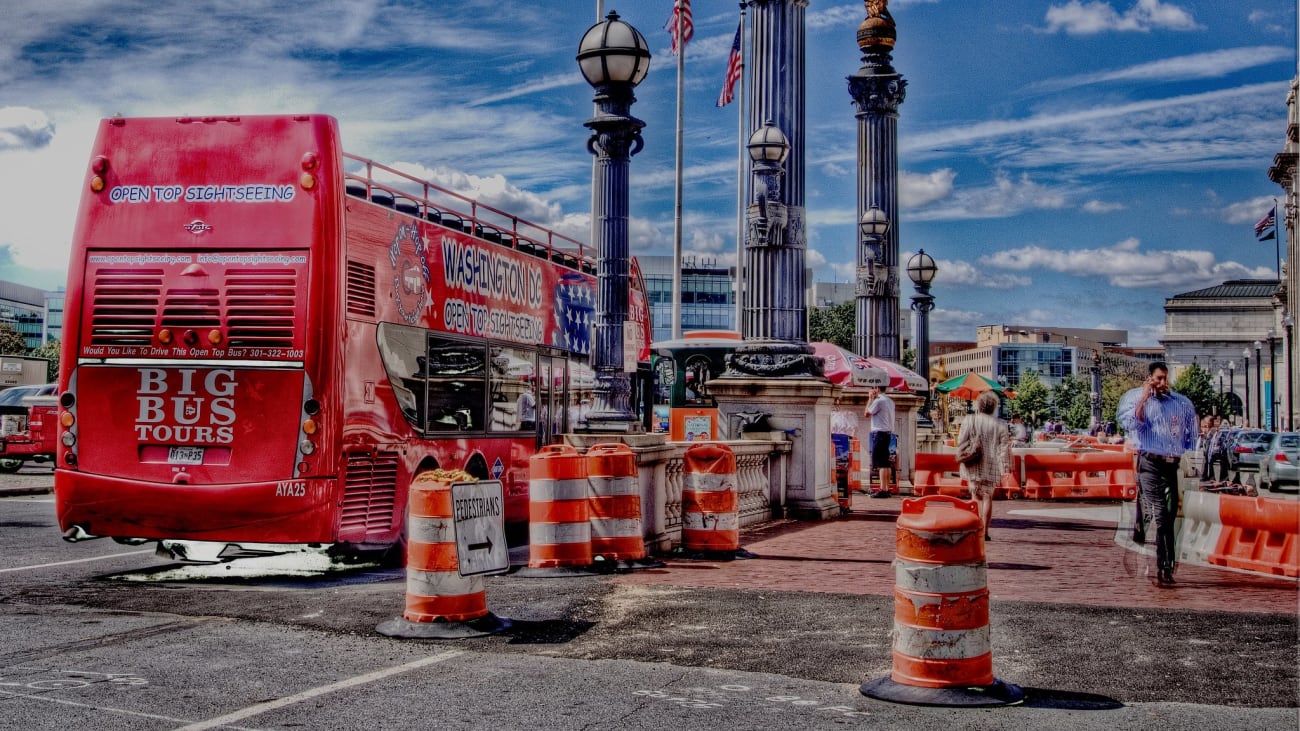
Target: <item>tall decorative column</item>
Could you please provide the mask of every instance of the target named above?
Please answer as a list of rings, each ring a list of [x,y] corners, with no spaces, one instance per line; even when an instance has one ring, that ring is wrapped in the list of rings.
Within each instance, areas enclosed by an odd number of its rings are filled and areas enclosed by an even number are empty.
[[[829,423],[835,393],[840,390],[823,377],[821,363],[807,341],[807,294],[805,205],[805,41],[804,14],[809,0],[748,0],[754,11],[749,119],[752,194],[747,211],[744,245],[744,281],[740,328],[744,340],[729,359],[727,372],[709,383],[710,393],[717,399],[723,431],[732,439],[744,437],[744,424],[764,437],[775,434],[792,442],[784,508],[789,516],[817,519],[839,514],[832,482]]]
[[[807,377],[821,377],[821,370],[807,342],[807,297],[805,200],[805,96],[804,15],[809,0],[751,0],[754,14],[751,69],[750,144],[752,190],[745,236],[745,282],[740,329],[745,342],[734,354],[729,372],[733,375]],[[776,159],[777,137],[784,141],[784,153]]]
[[[859,298],[855,324],[855,348],[865,347],[859,354],[897,362],[902,359],[899,329],[899,262],[897,168],[897,128],[898,108],[905,99],[906,82],[892,66],[892,53],[896,38],[896,27],[885,0],[865,0],[867,16],[858,28],[857,38],[862,54],[862,67],[848,79],[848,90],[857,109],[858,129],[858,220],[866,223],[868,211],[878,210],[887,224],[878,237],[866,236],[866,225],[858,243],[858,266],[869,283],[865,296]]]
[[[591,27],[583,36],[577,57],[581,72],[594,89],[597,115],[583,125],[592,130],[587,149],[596,157],[596,188],[592,203],[598,251],[596,319],[593,339],[592,366],[596,376],[593,408],[587,423],[592,431],[635,431],[641,426],[630,410],[631,379],[624,363],[624,324],[627,319],[630,285],[629,220],[629,159],[642,148],[644,122],[631,116],[630,107],[635,100],[633,89],[648,72],[650,53],[644,37],[634,28],[612,11],[605,20]]]

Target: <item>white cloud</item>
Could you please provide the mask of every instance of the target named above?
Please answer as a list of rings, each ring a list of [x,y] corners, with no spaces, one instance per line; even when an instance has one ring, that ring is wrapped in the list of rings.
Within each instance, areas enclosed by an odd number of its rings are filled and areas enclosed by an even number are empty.
[[[1088,201],[1083,204],[1082,209],[1087,212],[1099,214],[1117,211],[1127,209],[1124,204],[1116,202],[1108,202],[1094,199]]]
[[[1129,9],[1122,14],[1107,2],[1071,0],[1064,5],[1051,5],[1046,12],[1047,33],[1062,31],[1071,35],[1091,35],[1108,31],[1123,32],[1149,32],[1153,30],[1169,30],[1186,31],[1200,29],[1190,12],[1172,3],[1163,3],[1159,0],[1139,0]]]
[[[899,171],[899,204],[901,208],[919,208],[952,195],[956,173],[952,169],[945,168],[926,174],[903,171]]]
[[[27,107],[14,107],[0,107],[0,151],[15,149],[35,149],[44,147],[49,144],[55,133],[54,125],[44,112]]]
[[[1054,91],[1109,82],[1162,82],[1217,78],[1221,78],[1248,68],[1290,60],[1296,51],[1280,46],[1256,46],[1249,47],[1217,50],[1168,58],[1118,69],[1044,80],[1030,85],[1030,89],[1042,91]]]
[[[1264,216],[1277,200],[1270,196],[1259,196],[1248,200],[1230,204],[1221,209],[1222,220],[1230,224],[1248,224],[1252,225]]]
[[[1041,185],[1033,181],[1027,173],[1022,173],[1017,180],[1004,172],[998,172],[992,185],[980,188],[959,189],[940,205],[911,212],[909,216],[912,220],[954,220],[1009,217],[1030,210],[1053,210],[1067,207],[1066,194],[1055,188]]]
[[[980,258],[980,264],[1015,271],[1042,269],[1080,277],[1093,276],[1105,277],[1112,286],[1124,288],[1155,288],[1165,290],[1188,289],[1213,285],[1228,279],[1270,277],[1273,273],[1266,267],[1251,268],[1233,261],[1217,261],[1213,252],[1201,250],[1142,251],[1138,239],[1128,238],[1108,247],[1065,251],[1036,246],[1027,246],[1003,251]]]
[[[980,287],[992,289],[1008,289],[1032,285],[1032,279],[1024,276],[990,272],[985,268],[978,267],[968,261],[950,260],[935,260],[938,267],[934,282],[934,287]],[[908,261],[910,254],[905,254],[901,259],[904,263]]]

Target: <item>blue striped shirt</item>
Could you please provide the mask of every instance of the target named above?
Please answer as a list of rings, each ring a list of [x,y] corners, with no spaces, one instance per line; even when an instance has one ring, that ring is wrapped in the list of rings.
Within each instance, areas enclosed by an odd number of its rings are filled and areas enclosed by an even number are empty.
[[[1194,405],[1184,396],[1172,391],[1165,397],[1153,396],[1146,401],[1144,408],[1144,418],[1138,421],[1136,407],[1144,389],[1138,387],[1128,391],[1121,397],[1117,410],[1117,419],[1130,437],[1135,439],[1138,451],[1176,457],[1194,448],[1199,433],[1198,420]]]

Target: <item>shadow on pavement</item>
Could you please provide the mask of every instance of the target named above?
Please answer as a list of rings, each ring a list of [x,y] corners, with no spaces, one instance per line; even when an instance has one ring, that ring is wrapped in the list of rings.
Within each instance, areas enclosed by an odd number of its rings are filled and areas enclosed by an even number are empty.
[[[1120,701],[1101,695],[1021,686],[1025,696],[1021,706],[1033,708],[1071,710],[1115,710],[1125,706]]]

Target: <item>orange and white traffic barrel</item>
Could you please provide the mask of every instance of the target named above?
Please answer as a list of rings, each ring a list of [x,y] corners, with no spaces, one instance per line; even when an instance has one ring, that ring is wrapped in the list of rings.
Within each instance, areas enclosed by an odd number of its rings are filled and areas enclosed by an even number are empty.
[[[850,440],[849,485],[850,492],[867,492],[870,481],[870,474],[863,470],[861,456],[861,441],[853,436]]]
[[[903,501],[896,531],[894,640],[892,675],[862,685],[861,692],[870,697],[913,704],[966,706],[1002,705],[1019,701],[1024,693],[1017,687],[997,680],[993,675],[983,529],[976,502],[949,496],[936,495]]]
[[[635,454],[629,446],[621,443],[608,443],[591,446],[586,455],[586,467],[589,489],[591,548],[592,555],[606,561],[633,561],[643,559],[647,556],[643,527],[640,488]]]
[[[737,473],[734,453],[726,445],[714,442],[694,443],[686,449],[684,456],[684,482],[682,496],[682,545],[684,550],[712,553],[736,553],[739,549],[739,527]]]
[[[523,576],[568,575],[583,573],[593,562],[590,517],[589,488],[586,458],[570,445],[548,445],[530,459],[529,506],[529,559],[526,570],[518,573]]]
[[[377,629],[381,634],[397,637],[453,639],[495,633],[509,626],[509,622],[496,617],[488,611],[483,576],[460,576],[456,542],[451,484],[427,472],[416,476],[410,487],[407,510],[406,579],[405,610],[401,618],[381,623]]]

